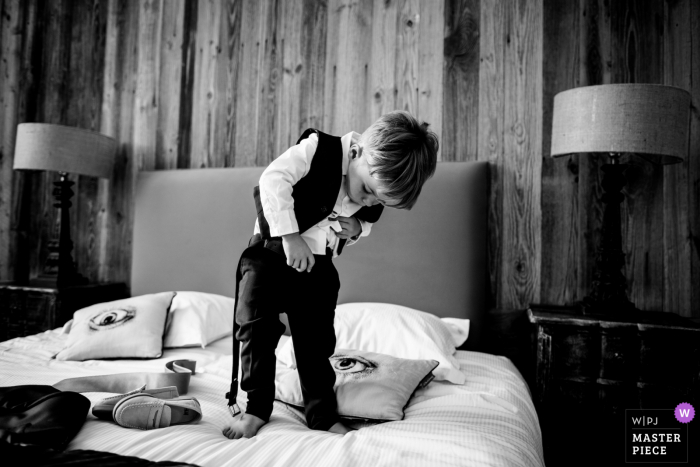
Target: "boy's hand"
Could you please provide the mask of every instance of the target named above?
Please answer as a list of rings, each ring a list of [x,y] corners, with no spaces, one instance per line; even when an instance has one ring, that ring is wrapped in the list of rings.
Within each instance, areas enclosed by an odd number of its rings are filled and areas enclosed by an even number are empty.
[[[299,272],[305,271],[310,272],[315,263],[315,259],[308,245],[300,235],[298,232],[282,236],[282,242],[288,265],[294,268]]]
[[[342,231],[336,234],[338,238],[345,239],[350,239],[362,233],[361,223],[354,217],[338,217],[337,219],[340,224],[342,228]]]

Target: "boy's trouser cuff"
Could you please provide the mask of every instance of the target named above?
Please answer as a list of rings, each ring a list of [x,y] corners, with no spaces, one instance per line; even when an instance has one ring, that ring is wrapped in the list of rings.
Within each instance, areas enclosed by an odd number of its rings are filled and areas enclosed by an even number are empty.
[[[246,408],[245,413],[250,415],[254,415],[262,420],[266,423],[269,422],[270,417],[272,412],[272,405],[271,403],[269,409],[266,410],[262,407],[257,406],[253,404],[252,406],[249,402]]]

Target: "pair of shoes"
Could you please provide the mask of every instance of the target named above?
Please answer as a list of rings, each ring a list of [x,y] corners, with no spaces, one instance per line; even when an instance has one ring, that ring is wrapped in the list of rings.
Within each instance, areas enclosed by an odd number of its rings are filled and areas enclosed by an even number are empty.
[[[180,396],[176,386],[169,386],[160,388],[148,389],[144,385],[136,389],[127,393],[114,396],[101,400],[94,405],[92,409],[92,414],[99,419],[114,421],[113,415],[114,407],[118,402],[127,397],[138,394],[147,394],[160,399],[170,399]]]
[[[201,407],[197,399],[193,397],[178,397],[166,400],[159,399],[150,394],[143,394],[139,393],[128,396],[118,401],[114,407],[113,414],[115,422],[124,427],[135,428],[146,430],[168,427],[174,425],[198,422],[202,417]]]

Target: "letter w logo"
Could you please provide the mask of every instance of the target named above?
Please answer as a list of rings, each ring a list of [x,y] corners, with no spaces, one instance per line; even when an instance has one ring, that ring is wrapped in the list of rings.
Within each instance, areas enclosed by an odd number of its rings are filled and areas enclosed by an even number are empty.
[[[689,417],[690,415],[690,409],[679,409],[680,415],[683,417]]]

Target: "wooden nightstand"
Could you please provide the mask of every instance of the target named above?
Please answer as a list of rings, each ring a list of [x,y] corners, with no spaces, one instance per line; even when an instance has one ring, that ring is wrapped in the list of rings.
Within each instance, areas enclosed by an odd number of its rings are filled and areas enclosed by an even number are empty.
[[[71,318],[74,311],[96,303],[105,302],[129,297],[127,285],[123,283],[100,283],[60,288],[44,288],[19,285],[0,285],[0,342],[11,338],[25,336],[60,327]]]
[[[528,311],[529,321],[535,325],[536,339],[536,380],[534,395],[544,434],[546,456],[551,449],[569,452],[570,456],[554,460],[550,452],[552,463],[588,454],[594,457],[604,445],[613,450],[618,461],[623,454],[625,409],[672,409],[681,402],[688,402],[696,406],[700,399],[700,325],[672,313],[648,312],[639,311],[623,316],[583,315],[571,308],[540,306],[532,305]],[[583,446],[597,446],[592,452],[582,452]]]

